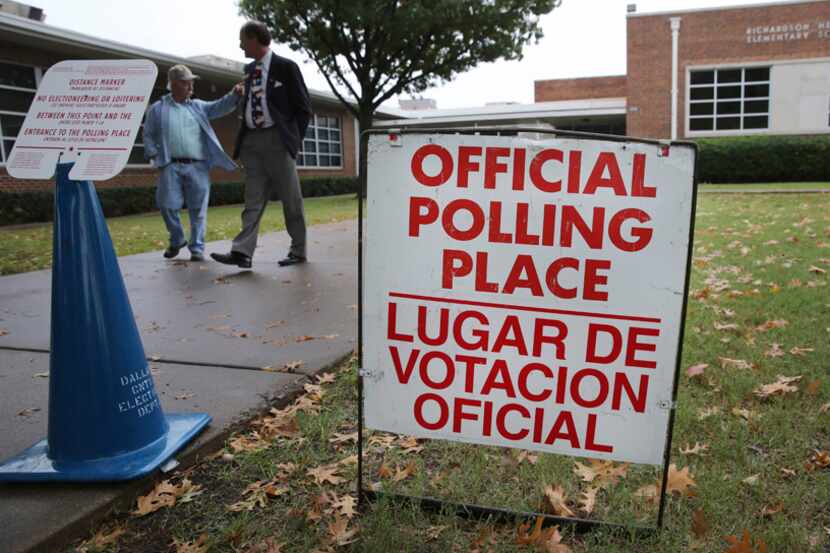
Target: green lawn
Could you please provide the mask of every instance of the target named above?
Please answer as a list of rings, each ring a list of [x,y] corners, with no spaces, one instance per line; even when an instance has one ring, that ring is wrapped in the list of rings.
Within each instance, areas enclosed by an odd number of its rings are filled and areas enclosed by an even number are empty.
[[[12,228],[0,228],[0,276],[48,268],[51,266],[52,250],[52,224],[43,224]],[[164,223],[158,213],[109,218],[107,222],[117,255],[128,255],[156,250],[160,252],[166,248],[168,239]],[[357,218],[357,201],[354,194],[305,199],[307,224],[311,225]],[[206,241],[232,239],[240,230],[241,204],[209,208]],[[263,217],[260,228],[261,233],[285,229],[281,205],[277,202],[271,202]],[[189,231],[188,217],[185,210],[182,214],[182,222],[188,235]]]
[[[830,182],[809,182],[805,183],[763,183],[741,184],[731,184],[727,183],[719,184],[700,184],[700,190],[705,192],[724,191],[745,191],[750,190],[754,191],[777,190],[830,190]]]
[[[183,475],[172,476],[177,504],[138,519],[123,512],[99,528],[98,541],[112,535],[111,551],[166,551],[172,542],[179,551],[260,552],[361,551],[378,552],[519,552],[594,553],[761,552],[761,541],[768,553],[826,552],[830,546],[830,234],[830,195],[768,195],[764,196],[702,196],[698,203],[691,285],[671,461],[684,477],[671,480],[664,530],[646,537],[602,528],[577,536],[565,525],[560,547],[514,525],[467,521],[450,515],[426,514],[409,505],[373,504],[363,514],[354,514],[356,403],[356,363],[346,363],[320,386],[310,386],[294,404],[251,423],[248,430],[229,441],[223,453]],[[605,466],[603,475],[588,483],[587,460],[435,441],[419,441],[375,431],[365,442],[365,487],[518,509],[571,511],[578,517],[651,525],[656,517],[656,505],[647,498],[660,471],[650,466]],[[727,536],[742,536],[745,529],[754,547],[731,548]],[[764,399],[762,387],[776,382],[780,375],[798,380],[765,390],[778,392]],[[562,488],[552,501],[545,497],[545,487]],[[694,365],[700,374],[690,377],[685,370]],[[586,494],[595,494],[590,510]]]

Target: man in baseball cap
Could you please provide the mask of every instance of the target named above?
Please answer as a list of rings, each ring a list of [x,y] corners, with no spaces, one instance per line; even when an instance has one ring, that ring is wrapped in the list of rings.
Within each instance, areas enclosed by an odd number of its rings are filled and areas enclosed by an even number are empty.
[[[191,70],[184,64],[178,64],[171,67],[168,71],[168,87],[174,81],[192,81],[201,78],[197,75],[193,74]]]
[[[169,247],[162,253],[166,259],[174,258],[185,245],[190,249],[192,261],[204,261],[204,242],[210,186],[209,170],[216,165],[227,170],[236,170],[236,165],[224,151],[209,121],[235,111],[242,92],[241,84],[216,101],[191,100],[195,80],[199,78],[186,65],[178,64],[168,69],[168,88],[170,92],[152,105],[145,116],[144,137],[145,157],[160,169],[156,200],[169,234]],[[178,214],[186,202],[190,218],[190,241],[186,240]]]

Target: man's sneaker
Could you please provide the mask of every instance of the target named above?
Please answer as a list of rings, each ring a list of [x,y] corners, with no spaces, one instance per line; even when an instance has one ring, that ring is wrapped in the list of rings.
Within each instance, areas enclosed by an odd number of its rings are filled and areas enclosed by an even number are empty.
[[[163,257],[167,259],[171,259],[176,257],[181,249],[187,245],[186,242],[176,247],[170,245],[163,253]]]
[[[195,262],[201,262],[205,259],[203,254],[198,252],[192,252],[191,254],[190,261]]]
[[[218,262],[229,265],[235,265],[241,268],[251,268],[252,264],[251,257],[236,251],[232,251],[227,254],[210,253],[211,257]]]

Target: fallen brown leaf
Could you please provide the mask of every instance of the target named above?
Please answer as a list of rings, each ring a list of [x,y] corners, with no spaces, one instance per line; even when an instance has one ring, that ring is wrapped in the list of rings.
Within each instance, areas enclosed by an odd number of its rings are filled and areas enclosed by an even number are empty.
[[[390,467],[385,463],[380,465],[378,472],[378,476],[383,479],[387,479],[392,477],[393,473]]]
[[[816,379],[812,381],[806,386],[805,391],[806,395],[815,396],[818,392],[821,385],[822,380],[820,378],[816,378]]]
[[[175,553],[206,553],[208,545],[207,542],[208,534],[201,534],[196,540],[190,541],[181,541],[175,538],[171,545],[176,548]]]
[[[830,468],[830,453],[823,451],[816,451],[805,464],[805,469],[809,472],[819,469]]]
[[[587,490],[581,493],[582,497],[579,501],[579,506],[581,511],[587,514],[591,514],[593,512],[596,502],[596,498],[599,488],[589,487]]]
[[[516,532],[515,542],[520,545],[531,545],[549,553],[571,553],[572,550],[566,545],[561,543],[561,535],[558,530],[558,526],[554,526],[543,530],[542,526],[545,519],[541,516],[537,518],[532,531],[528,532],[531,526],[530,522],[518,525]]]
[[[311,476],[318,485],[322,485],[327,482],[333,485],[337,485],[347,480],[341,477],[337,474],[340,469],[336,463],[332,465],[323,465],[312,469],[308,469],[306,473],[307,475]]]
[[[694,448],[687,444],[686,448],[679,448],[680,453],[688,455],[705,455],[705,454],[709,447],[708,444],[701,444],[696,442]]]
[[[435,525],[428,528],[426,532],[426,536],[428,540],[434,540],[438,538],[448,527],[447,525]]]
[[[735,535],[726,536],[725,539],[731,546],[725,553],[756,553],[756,551],[752,544],[748,530],[744,528],[743,536],[740,541]],[[757,553],[766,553],[766,546],[762,539],[756,540],[758,547]]]
[[[721,363],[721,367],[724,369],[734,368],[735,369],[753,369],[753,364],[741,359],[734,359],[722,357],[718,357]]]
[[[356,454],[352,454],[344,458],[337,462],[338,465],[345,466],[353,466],[358,464],[358,458]]]
[[[750,421],[758,416],[755,412],[745,409],[736,407],[732,409],[732,413],[737,416],[747,421]]]
[[[83,542],[75,548],[76,553],[90,553],[99,551],[105,549],[108,545],[115,544],[118,540],[126,531],[125,527],[118,526],[108,531],[105,529],[101,529],[91,538]]]
[[[137,509],[130,513],[136,517],[141,517],[166,507],[170,507],[176,504],[176,488],[168,479],[159,483],[151,492],[146,495],[137,497]]]
[[[424,447],[420,445],[417,438],[410,436],[408,437],[401,437],[398,441],[398,445],[402,448],[403,452],[408,454],[413,453],[418,453],[422,451]]]
[[[777,503],[769,505],[765,505],[762,509],[760,513],[762,517],[768,518],[773,516],[772,515],[776,514],[782,511],[784,507],[784,505],[782,501],[777,502]]]
[[[703,375],[705,369],[709,367],[709,364],[705,363],[700,363],[691,366],[687,368],[686,373],[689,378],[692,378]]]
[[[332,507],[340,514],[350,519],[356,515],[357,502],[356,498],[351,495],[344,495],[332,503]]]
[[[354,539],[358,531],[356,528],[349,530],[348,527],[349,519],[341,517],[335,517],[334,522],[328,524],[328,532],[331,539],[336,546],[343,546],[352,543],[357,540]]]
[[[412,460],[403,468],[396,468],[396,471],[392,479],[393,482],[398,482],[410,477],[416,473],[417,467],[414,460]]]
[[[792,386],[791,383],[800,381],[803,376],[787,377],[778,374],[776,382],[762,386],[753,391],[757,397],[764,399],[774,395],[784,395],[788,393],[793,393],[798,391],[798,386]]]
[[[692,514],[692,532],[697,538],[701,538],[705,536],[709,529],[709,525],[705,518],[705,514],[703,509],[696,509]]]
[[[764,352],[765,357],[775,358],[784,356],[785,352],[778,343],[772,343],[769,349]]]
[[[358,433],[356,432],[345,434],[335,432],[331,435],[334,437],[329,438],[329,442],[334,444],[351,442],[356,443],[358,438]]]
[[[317,375],[316,377],[318,384],[322,384],[331,383],[335,382],[336,378],[335,373],[327,373],[325,374]]]
[[[770,320],[756,327],[756,330],[763,332],[778,328],[782,328],[788,325],[788,321],[781,319],[775,320]]]
[[[753,486],[756,485],[760,476],[760,472],[750,476],[742,480],[742,483]]]
[[[237,436],[231,439],[228,444],[231,449],[236,453],[243,452],[255,452],[269,447],[270,443],[266,440],[262,438],[258,432],[254,431],[248,435],[243,435]]]
[[[546,506],[549,510],[552,513],[559,516],[570,517],[574,517],[574,513],[566,504],[567,500],[564,489],[560,486],[554,487],[549,485],[544,488],[545,499],[547,500]]]
[[[590,466],[575,462],[574,473],[578,475],[583,481],[592,483],[601,488],[606,488],[615,484],[621,478],[625,478],[627,474],[628,464],[624,463],[616,464],[612,461],[607,461],[593,459],[589,460]]]
[[[668,493],[674,493],[676,492],[681,495],[691,496],[693,492],[688,488],[696,486],[696,484],[689,473],[689,467],[687,466],[680,470],[679,471],[674,463],[669,466],[667,485],[666,489]]]
[[[227,507],[228,510],[233,512],[248,511],[252,511],[258,507],[262,508],[266,506],[269,498],[283,495],[289,491],[288,487],[280,484],[276,478],[269,481],[257,481],[249,485],[243,493],[247,498]]]

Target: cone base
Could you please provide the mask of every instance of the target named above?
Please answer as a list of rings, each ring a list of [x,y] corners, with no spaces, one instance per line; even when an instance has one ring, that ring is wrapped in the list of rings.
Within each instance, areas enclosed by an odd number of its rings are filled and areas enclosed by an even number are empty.
[[[118,481],[134,479],[150,473],[170,458],[206,426],[211,422],[211,417],[203,412],[191,414],[169,414],[165,415],[169,428],[167,434],[157,441],[141,449],[118,456],[88,461],[57,462],[47,456],[48,450],[47,440],[42,440],[19,455],[0,464],[0,482],[37,482],[56,481],[67,482]]]

